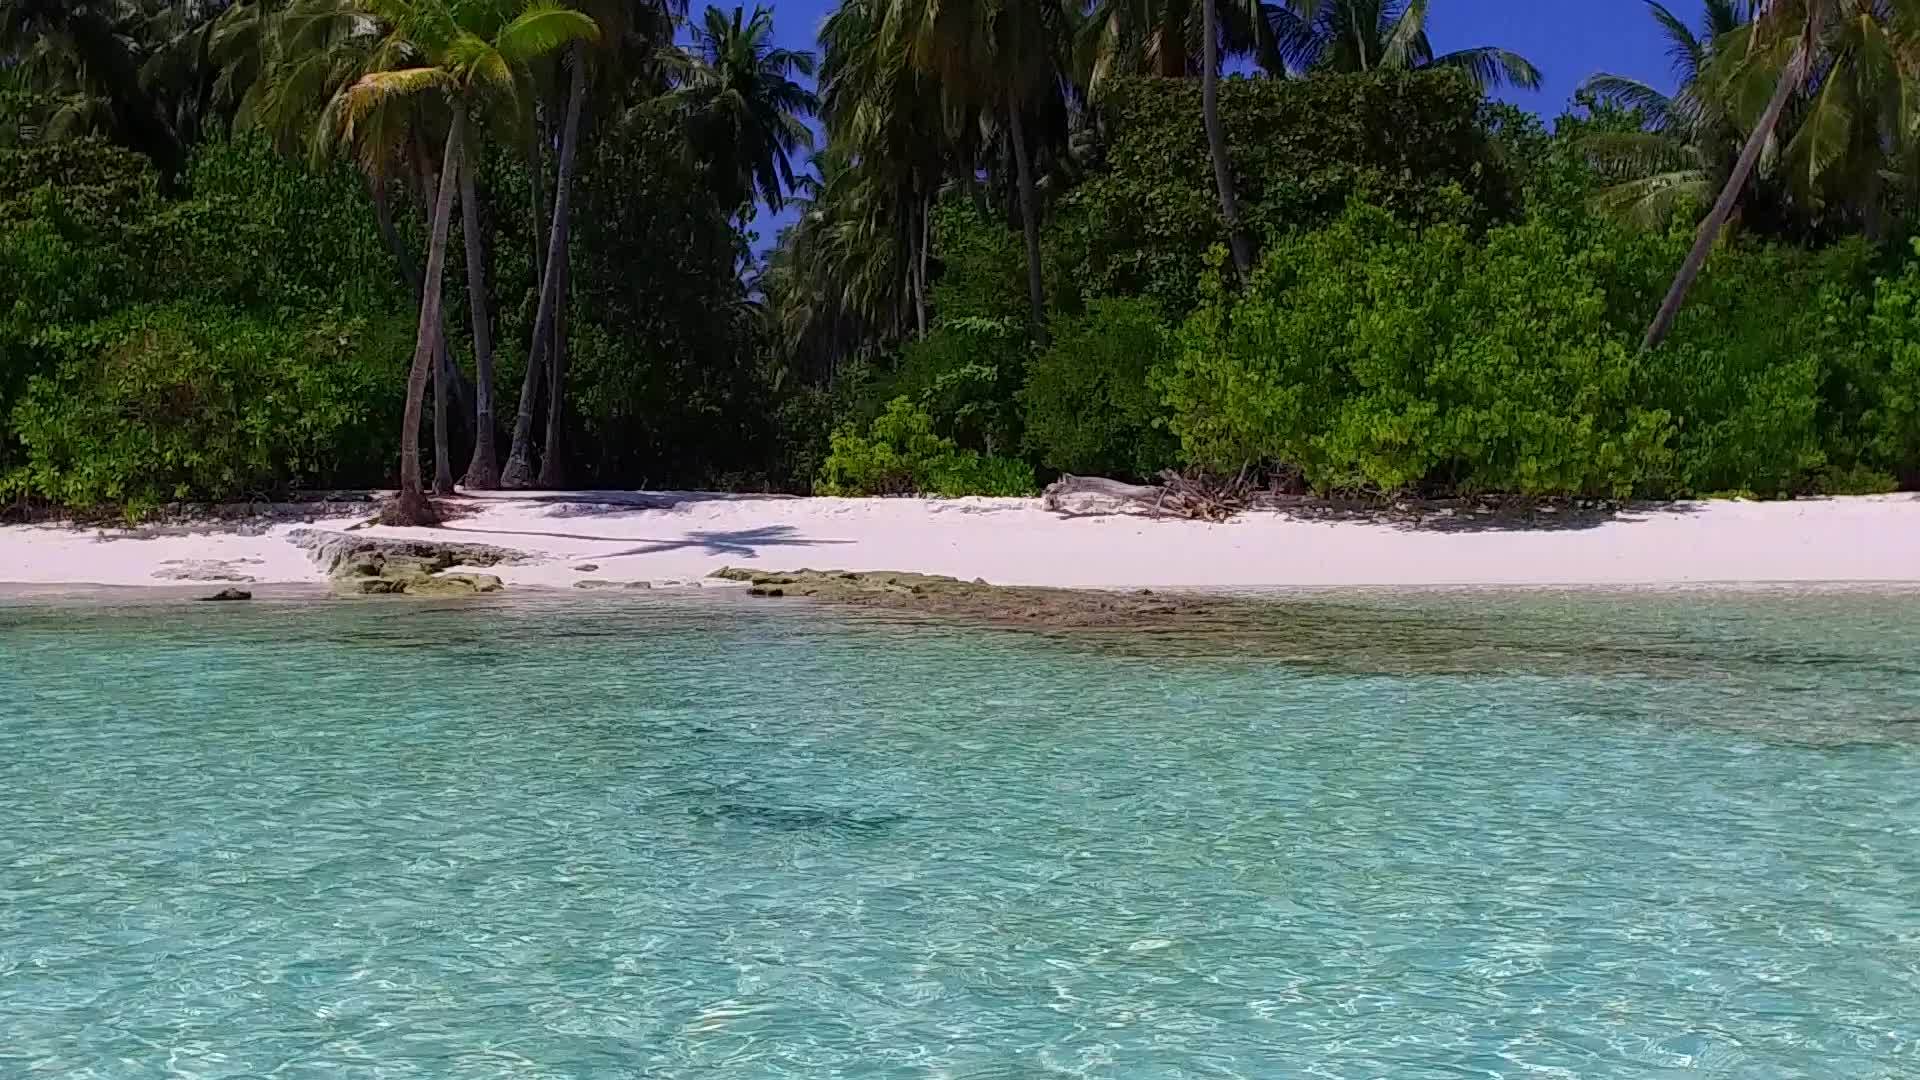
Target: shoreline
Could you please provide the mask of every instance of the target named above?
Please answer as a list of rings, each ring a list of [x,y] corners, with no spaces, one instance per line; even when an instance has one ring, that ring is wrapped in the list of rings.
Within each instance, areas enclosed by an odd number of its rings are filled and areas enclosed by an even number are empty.
[[[1541,524],[1334,518],[1283,511],[1250,511],[1222,524],[1126,515],[1068,516],[1046,511],[1036,499],[848,499],[639,492],[468,493],[445,500],[451,519],[439,529],[361,528],[366,516],[261,517],[117,528],[45,524],[0,525],[0,596],[129,589],[188,597],[228,586],[279,594],[284,586],[324,587],[324,570],[288,535],[300,528],[366,537],[509,548],[526,558],[487,569],[512,589],[599,592],[642,581],[659,590],[729,587],[708,579],[715,570],[887,570],[1029,587],[1254,592],[1396,589],[1599,589],[1831,586],[1885,589],[1920,584],[1920,494],[1870,496],[1770,503],[1706,502],[1627,508],[1613,514]]]

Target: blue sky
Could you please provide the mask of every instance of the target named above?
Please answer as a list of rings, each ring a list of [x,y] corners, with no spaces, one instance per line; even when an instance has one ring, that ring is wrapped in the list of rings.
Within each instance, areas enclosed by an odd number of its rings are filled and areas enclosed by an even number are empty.
[[[1664,44],[1642,0],[1431,0],[1429,31],[1437,52],[1478,45],[1498,45],[1520,52],[1542,70],[1545,81],[1539,92],[1509,91],[1500,96],[1551,119],[1563,111],[1577,85],[1593,72],[1604,70],[1640,78],[1664,88],[1671,85],[1670,64]],[[795,48],[815,48],[817,29],[835,0],[771,0],[783,45]],[[761,214],[752,227],[761,234],[756,250],[768,245],[785,218]],[[1666,0],[1676,14],[1697,24],[1700,0]]]

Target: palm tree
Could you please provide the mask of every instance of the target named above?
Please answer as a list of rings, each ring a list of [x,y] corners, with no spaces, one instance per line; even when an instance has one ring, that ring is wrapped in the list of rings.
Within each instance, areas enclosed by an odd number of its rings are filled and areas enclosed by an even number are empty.
[[[533,195],[536,276],[539,286],[533,335],[506,462],[500,474],[501,487],[561,486],[564,460],[561,453],[567,356],[565,326],[572,179],[590,97],[603,113],[617,114],[629,96],[649,97],[660,92],[664,54],[671,54],[671,35],[677,13],[684,11],[686,0],[579,0],[577,5],[599,31],[535,67],[554,76],[540,81],[556,85],[564,73],[568,87],[563,108],[554,94],[540,94],[530,157],[534,178]],[[545,118],[563,110],[555,196],[549,209],[540,177],[546,151],[553,143]],[[532,443],[534,417],[543,374],[549,389],[547,430],[536,481]]]
[[[1668,42],[1678,89],[1669,95],[1640,80],[1611,73],[1597,73],[1582,84],[1578,93],[1639,114],[1642,131],[1595,134],[1581,141],[1581,150],[1609,174],[1630,174],[1630,178],[1606,188],[1595,199],[1596,209],[1648,227],[1666,220],[1677,206],[1708,201],[1716,183],[1730,172],[1741,141],[1720,100],[1703,81],[1716,44],[1746,23],[1751,13],[1748,0],[1707,0],[1699,33],[1657,0],[1644,0]]]
[[[1230,168],[1229,152],[1219,117],[1218,100],[1219,66],[1219,34],[1217,26],[1217,0],[1203,0],[1203,118],[1218,196],[1237,272],[1244,280],[1252,271],[1252,245],[1240,221]]]
[[[1251,57],[1272,74],[1285,74],[1273,26],[1279,5],[1262,0],[1215,0],[1216,33],[1207,35],[1202,0],[1093,0],[1077,38],[1077,68],[1085,75],[1090,93],[1097,97],[1104,83],[1113,76],[1143,74],[1177,78],[1196,76],[1205,70],[1203,42],[1211,35],[1226,56]]]
[[[1794,196],[1814,214],[1833,206],[1862,226],[1871,241],[1883,240],[1886,196],[1883,179],[1896,162],[1912,193],[1917,176],[1911,155],[1916,147],[1915,57],[1920,54],[1920,5],[1908,0],[1827,0],[1825,13],[1812,4],[1805,16],[1818,24],[1803,93],[1792,102],[1795,131],[1781,152],[1782,171]],[[1711,72],[1735,106],[1749,107],[1771,87],[1771,63],[1741,64],[1730,57]],[[1733,57],[1748,52],[1753,29],[1742,26],[1725,39]]]
[[[157,50],[151,19],[167,10],[149,0],[0,0],[0,55],[23,68],[33,89],[53,96],[59,103],[40,128],[44,137],[101,133],[150,159],[164,184],[170,187],[186,163],[186,146],[175,127],[175,111],[144,82],[143,71]]]
[[[1062,0],[895,0],[888,15],[912,65],[934,76],[949,97],[975,104],[1003,120],[1014,163],[1027,256],[1031,338],[1038,344],[1046,343],[1046,305],[1039,246],[1039,204],[1027,126],[1029,118],[1062,92],[1077,24],[1077,8]]]
[[[400,100],[420,98],[451,113],[445,151],[431,215],[431,234],[415,353],[409,376],[403,423],[399,496],[384,516],[392,524],[429,524],[437,518],[421,487],[418,440],[423,394],[441,324],[441,304],[447,241],[463,151],[469,101],[489,96],[519,101],[526,63],[535,57],[595,37],[598,27],[582,13],[542,0],[527,3],[511,21],[500,22],[486,6],[470,5],[457,10],[469,19],[464,26],[441,0],[361,0],[391,27],[380,51],[388,58],[415,63],[365,74],[346,91],[341,106],[341,135],[350,145],[361,141],[356,127],[363,118],[383,113],[381,106]],[[493,30],[491,40],[474,30]]]
[[[891,170],[868,168],[854,162],[837,146],[813,157],[811,174],[802,176],[792,200],[800,211],[795,224],[783,230],[757,281],[773,336],[787,358],[818,376],[831,377],[842,357],[868,343],[894,341],[906,335],[906,310],[915,307],[914,323],[925,333],[924,236],[911,227],[915,203],[902,199]]]
[[[813,53],[775,46],[771,10],[757,5],[749,18],[739,6],[729,14],[709,6],[696,37],[696,54],[673,98],[686,115],[691,148],[711,172],[722,205],[748,211],[756,198],[776,211],[795,183],[792,154],[812,148],[812,135],[804,120],[818,111],[818,97],[794,80],[793,75],[814,76],[817,64]]]
[[[1202,80],[1203,116],[1221,209],[1237,270],[1243,276],[1251,271],[1252,245],[1240,221],[1227,148],[1218,113],[1218,87],[1221,55],[1254,57],[1269,72],[1285,74],[1274,28],[1281,11],[1264,0],[1095,0],[1079,34],[1077,66],[1085,75],[1090,94],[1097,96],[1111,75],[1146,73],[1175,78],[1198,74]]]
[[[1706,219],[1701,223],[1693,245],[1643,339],[1642,351],[1650,351],[1663,341],[1721,233],[1764,148],[1768,145],[1790,98],[1801,88],[1813,68],[1822,34],[1834,9],[1834,0],[1760,0],[1752,22],[1741,33],[1742,40],[1728,45],[1719,60],[1728,79],[1771,67],[1774,73],[1772,92]]]
[[[1430,0],[1296,0],[1295,5],[1269,9],[1278,49],[1289,69],[1301,72],[1314,71],[1351,72],[1439,67],[1460,69],[1482,90],[1510,84],[1525,89],[1537,89],[1542,76],[1532,63],[1514,52],[1486,45],[1435,55],[1426,27]]]
[[[793,235],[795,242],[820,257],[845,264],[829,276],[844,282],[849,314],[883,337],[904,334],[909,310],[916,330],[924,337],[928,320],[928,272],[932,209],[944,180],[954,174],[969,184],[977,173],[980,125],[979,108],[945,94],[934,76],[910,63],[906,43],[895,36],[899,23],[889,27],[889,0],[848,0],[830,15],[820,33],[826,52],[821,70],[822,114],[830,149],[813,159],[819,177],[811,192],[812,204]]]
[[[365,181],[380,231],[417,303],[424,298],[424,284],[417,263],[394,223],[390,190],[397,179],[416,183],[429,220],[438,181],[424,144],[438,143],[443,119],[414,98],[395,98],[357,119],[353,146],[341,144],[342,118],[348,93],[363,75],[395,65],[387,26],[356,0],[245,0],[228,8],[213,25],[208,53],[221,68],[213,86],[214,101],[231,115],[235,129],[260,131],[286,155],[306,158],[316,170],[343,156],[352,157]],[[476,393],[452,359],[443,325],[436,334],[434,370],[436,399],[451,393],[464,413],[474,413]],[[444,408],[436,412],[436,487],[451,487],[451,472],[437,466],[451,460],[444,445]],[[489,351],[477,348],[482,373],[491,370]],[[485,305],[484,292],[473,301]]]

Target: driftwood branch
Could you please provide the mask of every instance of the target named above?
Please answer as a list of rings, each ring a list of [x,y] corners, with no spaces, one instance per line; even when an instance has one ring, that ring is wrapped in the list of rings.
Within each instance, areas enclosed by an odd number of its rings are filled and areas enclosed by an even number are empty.
[[[1065,475],[1044,490],[1042,500],[1044,509],[1069,516],[1095,516],[1119,514],[1141,514],[1156,518],[1164,516],[1215,522],[1224,521],[1248,506],[1251,489],[1245,470],[1236,477],[1225,479],[1200,474],[1162,473],[1158,485],[1136,485],[1105,478]]]
[[[1163,472],[1157,485],[1136,485],[1099,477],[1063,476],[1043,491],[1043,508],[1068,517],[1122,515],[1221,522],[1247,510],[1261,510],[1312,521],[1352,521],[1438,531],[1587,528],[1611,520],[1629,507],[1607,499],[1575,497],[1527,497],[1492,495],[1422,498],[1409,495],[1318,495],[1301,492],[1297,477],[1272,476],[1265,487],[1253,483],[1246,470],[1228,478],[1201,473]],[[1663,506],[1669,512],[1688,512],[1685,504]]]

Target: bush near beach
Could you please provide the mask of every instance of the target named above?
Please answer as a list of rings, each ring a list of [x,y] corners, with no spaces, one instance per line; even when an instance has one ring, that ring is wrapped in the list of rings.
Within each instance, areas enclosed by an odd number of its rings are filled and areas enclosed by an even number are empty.
[[[508,19],[487,5],[213,4],[186,14],[209,47],[181,51],[181,28],[135,2],[85,2],[13,20],[0,48],[0,499],[8,505],[141,512],[169,501],[248,499],[313,488],[430,484],[697,487],[868,495],[1026,494],[1062,471],[1140,480],[1168,469],[1283,475],[1317,493],[1639,498],[1877,492],[1920,485],[1920,242],[1912,238],[1920,155],[1882,95],[1835,102],[1838,85],[1920,86],[1919,48],[1850,52],[1843,27],[1815,28],[1822,80],[1799,83],[1785,46],[1731,53],[1727,35],[1689,37],[1676,94],[1602,74],[1551,125],[1487,96],[1501,80],[1527,85],[1531,66],[1508,53],[1355,72],[1330,48],[1296,76],[1221,79],[1217,171],[1197,62],[1155,76],[1129,33],[1073,37],[1081,4],[1037,5],[1026,53],[959,54],[984,39],[895,40],[868,0],[847,0],[827,21],[820,58],[776,46],[767,18],[709,17],[677,45],[669,23],[600,26],[591,5],[535,5]],[[1729,180],[1734,213],[1709,223],[1705,261],[1672,322],[1647,330]],[[1742,39],[1790,44],[1802,28],[1781,14],[1735,29]],[[395,72],[372,44],[398,40],[425,66]],[[1870,12],[1876,32],[1907,42],[1916,28]],[[1739,153],[1754,138],[1774,148],[1745,171]],[[1760,109],[1776,86],[1788,103],[1771,118]],[[825,133],[805,161],[804,122]]]

